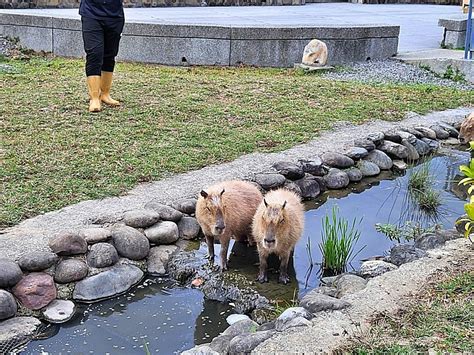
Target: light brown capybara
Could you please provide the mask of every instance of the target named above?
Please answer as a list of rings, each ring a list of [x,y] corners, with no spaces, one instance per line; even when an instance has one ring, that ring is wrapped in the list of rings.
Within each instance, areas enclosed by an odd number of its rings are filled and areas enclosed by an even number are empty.
[[[280,261],[280,269],[279,282],[286,284],[289,280],[287,269],[290,255],[301,236],[304,228],[304,208],[301,202],[300,197],[293,192],[285,189],[278,189],[269,192],[265,195],[264,199],[258,208],[253,220],[253,236],[258,248],[260,263],[259,273],[256,280],[262,283],[268,281],[267,270],[267,260],[269,255],[273,253],[279,257]]]
[[[201,192],[196,205],[196,218],[202,229],[205,236],[210,260],[214,261],[214,238],[219,238],[221,245],[220,257],[222,271],[227,270],[227,252],[231,237],[238,241],[243,241],[246,239],[251,239],[251,230],[252,220],[256,210],[263,198],[261,193],[256,186],[249,182],[233,180],[235,181],[227,181],[216,184]]]
[[[460,130],[459,139],[461,143],[466,144],[472,141],[474,141],[474,112],[471,112],[465,119],[461,125]]]

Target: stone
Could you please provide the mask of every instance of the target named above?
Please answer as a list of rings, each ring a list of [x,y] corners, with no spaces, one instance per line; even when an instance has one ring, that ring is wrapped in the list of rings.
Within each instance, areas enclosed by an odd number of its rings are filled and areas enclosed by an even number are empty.
[[[238,322],[238,321],[245,320],[250,320],[250,319],[247,315],[241,314],[231,314],[226,318],[226,322],[230,325],[231,325]]]
[[[398,172],[402,172],[406,171],[408,167],[407,163],[406,163],[402,160],[394,160],[393,163],[392,169]]]
[[[315,176],[323,176],[327,174],[328,170],[328,168],[324,165],[323,164],[322,159],[319,157],[315,157],[311,160],[299,160],[304,172]]]
[[[448,132],[449,136],[453,138],[457,138],[459,137],[459,133],[458,130],[451,125],[447,123],[443,122],[439,122],[438,125],[443,129]]]
[[[177,210],[170,206],[165,205],[157,202],[151,201],[144,206],[145,209],[152,210],[158,213],[160,217],[161,220],[166,221],[170,221],[177,222],[182,218],[183,214],[183,213]]]
[[[332,168],[324,178],[327,188],[332,189],[340,189],[344,188],[348,186],[350,181],[348,176],[345,172],[335,168]]]
[[[88,272],[88,268],[85,262],[81,260],[77,259],[67,259],[59,262],[56,268],[54,276],[54,280],[58,283],[66,283],[73,282],[81,280],[87,276]]]
[[[298,196],[302,196],[302,191],[300,187],[294,182],[290,180],[287,180],[283,186],[283,188],[288,189],[286,190],[292,191],[298,195]]]
[[[54,282],[53,277],[45,273],[32,273],[23,277],[12,290],[13,293],[23,306],[32,310],[38,310],[46,306],[56,298],[57,292]]]
[[[437,140],[433,140],[428,138],[422,138],[421,140],[428,145],[430,149],[430,153],[439,149],[440,145],[440,144]]]
[[[458,232],[458,230],[453,228],[454,229],[440,230],[435,231],[435,234],[443,238],[447,241],[448,240],[452,240],[463,237],[464,233],[464,230],[462,233]]]
[[[385,261],[389,262],[397,266],[416,260],[420,258],[425,257],[428,255],[425,251],[415,247],[414,245],[406,244],[397,244],[391,248],[389,257]]]
[[[443,144],[449,146],[449,145],[456,146],[460,144],[460,143],[459,139],[451,137],[449,138],[443,142]]]
[[[297,317],[292,320],[284,325],[281,329],[281,331],[296,327],[303,327],[312,326],[312,322],[309,320],[303,317]]]
[[[163,221],[155,224],[149,228],[147,228],[144,232],[145,235],[151,243],[158,244],[158,245],[165,244],[171,244],[175,242],[179,239],[179,232],[178,227],[176,223],[171,221]],[[191,218],[190,216],[186,218]]]
[[[143,209],[136,209],[138,210],[133,210],[125,212],[123,218],[124,223],[128,226],[135,228],[146,228],[157,223],[160,219],[160,215],[156,211]]]
[[[126,291],[139,282],[144,275],[142,270],[133,265],[125,264],[127,265],[118,265],[108,270],[82,280],[76,284],[73,294],[73,299],[85,302],[93,302],[118,295]]]
[[[415,143],[413,145],[420,156],[423,156],[428,154],[431,153],[432,150],[428,144],[423,141],[419,139],[417,139]]]
[[[300,193],[301,198],[306,200],[309,199],[313,199],[320,195],[320,191],[321,193],[319,184],[315,179],[314,177],[305,177],[305,178],[298,180],[295,181],[296,186],[297,185],[301,192],[301,195]]]
[[[315,66],[322,67],[326,66],[328,57],[328,51],[326,43],[322,41],[317,39],[313,39],[306,45],[303,52],[302,63],[303,64],[311,66]]]
[[[46,320],[51,323],[62,323],[66,322],[71,319],[74,315],[76,310],[75,304],[71,301],[67,300],[60,300],[56,299],[49,304],[42,312]]]
[[[202,345],[196,346],[191,349],[181,352],[181,355],[219,355],[219,353],[211,349],[209,345],[205,344]]]
[[[325,181],[324,176],[314,176],[315,181],[317,181],[319,185],[321,193],[322,192],[327,191],[328,189]]]
[[[360,147],[352,147],[344,154],[348,156],[348,157],[354,160],[358,160],[363,158],[367,156],[368,154],[368,150],[364,148]]]
[[[322,294],[322,293],[311,291],[303,297],[300,303],[300,305],[312,313],[316,313],[322,311],[338,310],[346,308],[350,306],[348,302]]]
[[[304,177],[305,173],[303,170],[303,167],[299,164],[294,164],[296,163],[281,161],[283,162],[278,162],[274,164],[273,163],[273,168],[280,174],[291,180],[296,180],[300,179]]]
[[[423,134],[424,137],[434,140],[437,139],[435,131],[427,127],[422,126],[413,127],[416,129],[416,130]]]
[[[17,317],[9,319],[0,322],[0,344],[23,344],[27,342],[33,338],[37,333],[38,328],[42,325],[40,320],[34,317]],[[3,354],[3,349],[0,349],[2,352]]]
[[[147,238],[141,233],[132,227],[125,226],[123,227],[119,227],[112,230],[112,237],[113,243],[119,254],[124,257],[134,260],[139,260],[143,259],[148,255],[150,246]]]
[[[46,269],[52,266],[57,262],[59,258],[55,253],[38,251],[39,252],[32,252],[24,255],[19,259],[18,263],[21,269],[32,272],[37,271],[41,271]]]
[[[387,140],[396,143],[401,143],[402,138],[400,136],[397,132],[396,130],[389,130],[391,131],[384,132],[385,140]]]
[[[286,177],[281,174],[275,173],[263,173],[259,174],[255,174],[255,181],[265,190],[269,190],[278,188],[284,185],[286,181]]]
[[[445,129],[438,125],[434,125],[430,127],[435,133],[437,139],[445,139],[449,138],[450,135]]]
[[[363,262],[360,268],[359,272],[361,276],[368,278],[379,276],[387,272],[392,271],[398,269],[396,265],[386,262],[382,260],[369,260]]]
[[[260,344],[271,337],[273,333],[272,329],[267,331],[263,331],[246,334],[236,336],[230,341],[229,348],[229,354],[245,354],[249,353],[254,349]]]
[[[87,262],[90,267],[97,268],[102,268],[111,266],[115,264],[119,261],[118,251],[110,244],[106,243],[99,243],[92,245],[87,256]]]
[[[412,127],[403,127],[402,126],[401,131],[404,131],[416,137],[417,138],[423,138],[423,134],[414,128]]]
[[[275,329],[278,331],[283,331],[291,327],[298,326],[297,324],[305,325],[305,321],[301,323],[300,321],[293,323],[290,327],[290,325],[295,319],[302,318],[308,320],[312,318],[312,314],[308,312],[305,308],[301,307],[290,307],[283,312],[275,321]],[[311,322],[308,323],[311,324]]]
[[[441,246],[445,244],[447,240],[450,240],[459,237],[459,233],[455,232],[438,231],[434,233],[425,233],[415,239],[414,247],[424,250],[434,249]]]
[[[406,147],[400,144],[396,143],[386,140],[384,140],[378,147],[378,149],[393,158],[401,159],[405,159],[408,155],[408,151]]]
[[[258,331],[270,330],[275,329],[275,324],[276,320],[272,320],[262,324],[257,328],[257,332]]]
[[[323,294],[327,296],[334,297],[336,297],[337,293],[337,288],[332,286],[320,286],[313,289],[313,292],[315,292]]]
[[[196,198],[189,198],[187,199],[182,199],[177,201],[173,203],[171,207],[185,214],[191,215],[195,213],[196,206],[197,200]]]
[[[4,290],[0,289],[0,321],[10,318],[15,316],[17,312],[17,304],[15,299],[11,293]]]
[[[89,244],[93,244],[101,242],[105,242],[111,238],[111,231],[107,229],[103,228],[87,228],[80,231],[80,236]]]
[[[83,237],[79,233],[73,232],[63,232],[50,239],[49,246],[53,252],[59,255],[64,256],[69,256],[74,255],[83,254],[87,252],[87,243]]]
[[[384,133],[380,132],[373,132],[375,133],[370,133],[367,137],[367,139],[371,141],[377,146],[380,144],[381,144],[385,137]]]
[[[343,171],[347,174],[348,178],[349,176],[349,181],[352,182],[357,182],[361,180],[362,180],[363,176],[362,172],[357,168],[355,167],[350,168]]]
[[[376,146],[373,141],[372,141],[368,139],[358,139],[354,141],[354,145],[357,147],[360,147],[365,149],[369,152],[375,149],[376,147]]]
[[[365,279],[356,275],[350,274],[344,274],[338,279],[336,284],[337,290],[337,298],[341,298],[346,295],[355,293],[365,288],[367,283]]]
[[[412,162],[413,162],[417,161],[420,157],[418,152],[414,146],[407,140],[406,139],[402,139],[401,143],[407,150],[407,158],[406,156],[407,161]],[[415,137],[415,141],[416,143],[416,139]]]
[[[379,174],[380,174],[380,168],[375,163],[363,160],[362,160],[357,163],[357,167],[361,172],[362,176],[365,177],[375,176]]]
[[[17,284],[22,278],[23,274],[19,266],[14,262],[7,259],[0,259],[0,288],[10,288]]]
[[[259,324],[251,320],[242,320],[233,324],[226,329],[222,334],[227,336],[231,336],[233,337],[246,333],[255,332]]]
[[[410,142],[408,143],[413,144],[416,140],[417,138],[418,137],[408,132],[402,131],[397,131],[398,135],[401,137],[402,141],[404,140]]]
[[[465,214],[456,219],[455,226],[456,230],[459,234],[464,235],[466,231],[465,227],[469,220],[467,214]]]
[[[177,223],[179,234],[179,238],[187,240],[195,239],[199,234],[200,230],[200,226],[196,219],[192,217],[184,217]]]
[[[164,245],[162,246],[154,247],[150,249],[150,252],[147,259],[147,270],[150,275],[155,276],[162,276],[166,274],[166,269],[170,256],[179,248],[174,245]]]
[[[327,152],[322,155],[322,159],[324,163],[325,164],[331,167],[336,168],[348,168],[354,166],[354,161],[350,158],[347,156],[340,153],[332,152]]]
[[[376,149],[372,151],[371,151],[368,156],[363,159],[367,161],[371,162],[375,164],[382,170],[390,170],[393,164],[392,161],[388,155],[381,151],[377,149]]]
[[[210,348],[220,354],[228,354],[230,343],[233,337],[232,336],[224,335],[219,335],[213,339],[209,346]]]

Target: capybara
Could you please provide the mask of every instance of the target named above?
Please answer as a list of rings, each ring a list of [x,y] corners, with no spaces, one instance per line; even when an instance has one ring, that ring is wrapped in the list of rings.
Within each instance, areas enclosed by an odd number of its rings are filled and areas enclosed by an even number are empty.
[[[474,141],[474,112],[471,112],[465,119],[461,125],[460,130],[459,138],[461,142],[461,143],[465,144]]]
[[[227,252],[231,237],[238,241],[243,241],[248,238],[250,241],[252,220],[256,210],[263,198],[261,193],[256,186],[249,182],[241,181],[226,181],[214,185],[205,190],[202,190],[198,199],[196,207],[196,218],[202,229],[205,236],[210,260],[214,261],[214,238],[219,238],[221,245],[220,257],[222,271],[227,270]]]
[[[270,254],[274,253],[280,258],[280,269],[279,282],[286,284],[289,280],[287,269],[290,256],[297,242],[300,238],[304,228],[304,208],[298,195],[291,191],[284,189],[279,189],[268,192],[259,206],[253,220],[253,236],[258,249],[260,264],[259,272],[257,280],[262,283],[268,281],[267,270],[267,259]]]

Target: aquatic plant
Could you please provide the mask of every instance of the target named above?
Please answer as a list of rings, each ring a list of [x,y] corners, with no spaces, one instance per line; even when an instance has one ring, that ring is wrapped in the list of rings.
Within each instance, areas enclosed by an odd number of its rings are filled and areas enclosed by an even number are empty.
[[[442,202],[440,196],[440,192],[433,189],[434,179],[430,172],[431,160],[422,163],[418,169],[411,169],[408,181],[408,193],[411,200],[422,210],[430,214],[436,214]]]
[[[345,271],[347,265],[365,246],[354,254],[354,247],[360,237],[360,231],[357,230],[357,226],[361,223],[362,219],[354,218],[350,225],[348,220],[342,217],[338,216],[338,207],[334,206],[332,210],[331,216],[327,215],[323,218],[322,241],[319,246],[322,253],[323,259],[322,265],[323,273],[330,274],[338,274]]]
[[[430,173],[430,159],[420,165],[419,169],[414,169],[410,170],[408,181],[408,186],[409,190],[416,191],[424,191],[430,188],[433,183],[433,179]]]
[[[460,185],[469,186],[468,188],[469,202],[464,205],[464,207],[467,217],[460,220],[460,222],[466,222],[465,227],[465,235],[470,241],[474,243],[470,238],[470,236],[474,228],[474,158],[471,160],[469,165],[464,165],[460,166],[460,170],[462,174],[466,177],[459,182]],[[471,142],[471,150],[474,146],[474,142]]]
[[[414,194],[415,199],[418,204],[420,208],[430,213],[436,213],[437,209],[441,205],[441,201],[440,192],[430,188],[424,191],[419,191]]]
[[[388,237],[392,241],[396,241],[399,243],[403,240],[408,241],[413,240],[425,233],[434,232],[438,228],[438,224],[428,228],[422,227],[419,223],[415,223],[411,221],[407,221],[403,226],[399,226],[392,224],[387,224],[377,223],[374,228]]]

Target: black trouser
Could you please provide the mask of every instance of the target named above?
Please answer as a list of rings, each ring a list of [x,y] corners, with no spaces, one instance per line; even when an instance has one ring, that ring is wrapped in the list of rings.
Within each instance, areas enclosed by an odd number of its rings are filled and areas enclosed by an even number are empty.
[[[118,52],[120,39],[124,24],[124,18],[107,18],[99,20],[82,16],[82,32],[85,52],[86,52],[86,76],[101,75],[101,71],[113,72],[115,64],[115,58]]]

